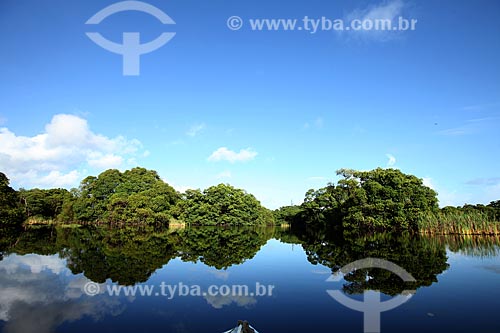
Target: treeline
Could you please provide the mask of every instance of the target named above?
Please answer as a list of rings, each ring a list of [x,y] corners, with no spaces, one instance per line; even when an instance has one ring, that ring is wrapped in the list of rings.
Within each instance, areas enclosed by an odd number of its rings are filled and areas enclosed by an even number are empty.
[[[229,185],[221,184],[202,190],[188,190],[184,193],[180,193],[163,181],[155,171],[138,167],[124,172],[112,169],[105,171],[96,177],[90,176],[83,180],[77,190],[53,189],[46,190],[36,189],[16,191],[10,187],[6,176],[0,172],[0,225],[43,222],[125,225],[168,225],[172,223],[184,223],[188,225],[225,225],[229,226],[287,224],[318,226],[345,232],[372,232],[389,230],[434,233],[500,234],[500,200],[487,205],[469,205],[439,209],[436,192],[423,184],[422,179],[403,173],[399,170],[378,168],[370,171],[357,171],[349,169],[341,169],[336,173],[342,178],[336,183],[329,183],[326,187],[308,190],[301,205],[283,207],[273,212],[263,207],[253,195]]]
[[[369,231],[394,230],[417,230],[419,215],[425,213],[432,213],[438,211],[437,193],[423,184],[422,180],[412,175],[407,175],[396,169],[385,169],[379,168],[371,171],[359,171],[344,169],[337,171],[337,175],[342,177],[336,184],[330,183],[325,187],[318,190],[309,190],[306,194],[304,202],[299,206],[288,206],[280,209],[281,218],[291,223],[302,223],[319,225],[344,230]]]
[[[300,205],[282,207],[276,213],[276,218],[281,221],[296,225],[301,224],[324,227],[346,232],[371,232],[391,230],[396,231],[428,232],[431,227],[434,233],[500,234],[500,202],[496,201],[486,205],[466,205],[462,207],[446,207],[439,210],[437,195],[435,191],[424,185],[422,179],[403,173],[399,170],[378,168],[370,171],[358,171],[347,169],[342,169],[336,172],[341,178],[336,184],[330,183],[325,187],[318,190],[309,190],[306,194],[304,202]]]
[[[17,224],[23,221],[24,217],[23,209],[21,207],[18,193],[13,189],[9,185],[9,181],[5,174],[0,172],[0,225],[5,224]]]
[[[190,225],[265,225],[274,223],[272,212],[261,206],[260,202],[252,195],[228,185],[221,184],[204,190],[189,190],[182,194],[163,181],[155,171],[139,168],[135,168],[124,172],[113,169],[105,171],[96,177],[90,176],[83,180],[78,189],[67,190],[63,189],[36,189],[16,191],[9,187],[9,181],[4,174],[0,172],[0,224],[18,224],[24,221],[28,223],[45,223],[49,222],[62,223],[105,224],[120,225],[126,224],[155,225],[167,225],[172,222],[181,222]]]

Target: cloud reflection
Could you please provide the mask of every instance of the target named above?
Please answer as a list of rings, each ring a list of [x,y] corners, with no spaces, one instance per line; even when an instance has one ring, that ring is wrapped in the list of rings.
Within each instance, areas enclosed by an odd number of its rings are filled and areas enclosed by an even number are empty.
[[[28,333],[33,332],[39,333],[52,332],[60,325],[65,322],[75,321],[87,316],[95,320],[99,320],[107,315],[118,315],[124,311],[124,307],[118,299],[112,299],[103,295],[92,297],[85,296],[82,291],[82,286],[90,280],[81,275],[74,276],[66,267],[65,262],[56,255],[50,256],[44,256],[31,254],[22,256],[13,254],[6,257],[0,263],[0,320],[5,321],[4,331],[13,333],[18,332]]]

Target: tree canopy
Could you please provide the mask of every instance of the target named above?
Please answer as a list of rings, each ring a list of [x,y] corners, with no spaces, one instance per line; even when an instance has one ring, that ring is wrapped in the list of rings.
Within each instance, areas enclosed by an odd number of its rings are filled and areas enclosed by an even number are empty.
[[[102,173],[97,177],[89,176],[82,181],[76,194],[76,198],[73,205],[74,217],[77,221],[92,222],[152,224],[156,223],[167,224],[172,217],[171,210],[181,196],[169,185],[164,182],[155,171],[139,168],[133,168],[122,173],[114,169],[108,170]]]
[[[411,175],[406,175],[399,170],[378,168],[370,171],[359,171],[344,169],[337,171],[337,175],[342,177],[337,184],[330,183],[325,187],[318,190],[310,190],[306,193],[304,202],[301,206],[302,211],[298,213],[300,220],[310,223],[324,224],[348,230],[355,230],[372,231],[392,229],[416,230],[419,214],[437,210],[438,206],[437,193],[423,184],[423,180]]]
[[[336,172],[340,179],[337,183],[328,183],[324,188],[307,190],[303,204],[296,206],[285,206],[272,212],[266,208],[251,194],[227,184],[221,184],[202,190],[188,190],[182,194],[161,179],[156,171],[138,167],[122,172],[115,169],[106,170],[97,176],[89,176],[82,180],[79,187],[69,191],[65,189],[21,189],[17,192],[9,186],[9,179],[0,171],[0,225],[20,225],[25,219],[29,223],[45,222],[124,225],[167,225],[171,222],[185,223],[189,225],[226,226],[268,225],[277,223],[318,225],[345,232],[357,232],[391,230],[403,230],[420,231],[428,220],[438,225],[444,214],[449,214],[452,221],[458,214],[476,216],[481,220],[488,219],[484,224],[490,230],[500,229],[495,221],[500,220],[500,201],[495,201],[487,205],[465,205],[461,207],[444,207],[439,214],[437,193],[423,184],[423,180],[415,176],[406,174],[399,170],[378,168],[370,171],[359,171],[348,169],[341,169]],[[492,229],[490,220],[494,222]]]
[[[222,184],[210,187],[205,190],[189,190],[182,195],[162,180],[156,171],[137,167],[123,172],[115,169],[106,170],[97,176],[89,176],[82,180],[78,189],[67,190],[63,189],[22,189],[18,192],[9,187],[7,178],[2,172],[0,179],[0,213],[1,223],[19,224],[27,218],[29,223],[50,221],[70,223],[125,225],[135,224],[140,225],[167,225],[172,221],[196,225],[231,225],[236,226],[274,224],[274,217],[272,212],[262,206],[254,196],[241,189]]]
[[[247,193],[241,189],[237,189],[229,185],[219,184],[220,185],[210,187],[203,191],[197,190],[187,190],[181,202],[181,209],[180,219],[191,225],[232,225],[236,226],[247,225],[257,225],[270,224],[274,223],[272,213],[265,208],[261,206],[259,201],[252,195]]]
[[[0,226],[5,225],[14,225],[19,223],[24,218],[22,209],[20,203],[19,197],[17,192],[9,186],[9,180],[4,173],[0,172]]]
[[[38,217],[46,219],[55,219],[62,213],[66,203],[72,200],[72,195],[67,189],[40,189],[36,188],[31,190],[20,189],[19,193],[20,201],[24,209],[25,216],[28,218],[33,217]]]

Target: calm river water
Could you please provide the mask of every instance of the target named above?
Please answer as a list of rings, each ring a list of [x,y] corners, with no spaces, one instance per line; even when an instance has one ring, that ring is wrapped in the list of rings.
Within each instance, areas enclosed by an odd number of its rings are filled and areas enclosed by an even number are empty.
[[[247,320],[261,333],[320,332],[361,332],[371,324],[364,320],[364,312],[344,306],[341,301],[348,297],[357,308],[365,305],[369,295],[379,297],[382,305],[398,296],[403,303],[378,315],[382,332],[500,332],[500,239],[492,237],[425,237],[379,234],[346,238],[317,231],[295,231],[278,229],[218,228],[197,228],[170,230],[138,229],[58,228],[36,228],[23,231],[2,229],[0,236],[0,332],[223,332],[235,326],[239,319]],[[393,264],[408,273],[415,281],[405,281],[396,273],[373,266],[380,262]],[[337,270],[355,261],[358,269],[332,275]],[[328,294],[329,290],[341,295],[338,300]]]

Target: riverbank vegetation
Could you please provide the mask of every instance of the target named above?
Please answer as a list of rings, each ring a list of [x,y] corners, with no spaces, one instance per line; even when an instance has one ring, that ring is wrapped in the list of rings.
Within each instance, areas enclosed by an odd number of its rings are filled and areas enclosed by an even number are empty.
[[[341,169],[336,174],[342,178],[336,184],[330,183],[325,187],[318,190],[309,190],[306,194],[303,204],[297,207],[288,207],[282,208],[280,213],[284,216],[284,220],[298,223],[315,224],[346,231],[369,232],[388,230],[406,230],[417,231],[419,214],[426,213],[432,214],[438,210],[437,193],[424,185],[421,179],[411,175],[407,175],[396,169],[383,169],[379,168],[371,171],[360,171]]]
[[[462,207],[446,207],[439,210],[437,195],[435,191],[424,185],[422,180],[412,175],[403,174],[400,170],[379,168],[371,171],[360,171],[341,169],[336,174],[342,178],[336,184],[330,183],[325,187],[318,190],[311,189],[307,192],[303,204],[296,206],[288,206],[280,208],[275,215],[278,220],[288,223],[320,226],[349,233],[359,233],[389,231],[407,231],[417,233],[444,234],[481,234],[485,235],[500,234],[500,201],[493,202],[488,205],[466,205]]]
[[[481,205],[474,206],[470,205],[466,205],[463,207],[446,207],[435,213],[431,214],[422,214],[419,219],[418,226],[420,233],[431,234],[442,234],[481,235],[500,235],[500,223],[498,219],[499,209],[494,209],[493,205],[498,204],[498,200],[487,206]]]
[[[18,192],[17,192],[9,186],[9,181],[5,174],[0,172],[0,226],[11,224],[17,224],[23,221],[24,217],[23,211],[20,205]]]
[[[167,226],[171,224],[178,225],[226,225],[230,226],[274,224],[274,217],[271,211],[261,205],[255,197],[241,189],[237,189],[229,185],[222,184],[210,187],[203,191],[197,190],[187,190],[183,195],[161,179],[156,171],[139,168],[134,168],[123,172],[113,169],[105,171],[96,177],[92,176],[86,177],[81,183],[78,189],[67,190],[63,189],[51,189],[47,190],[35,189],[14,191],[9,185],[7,177],[2,173],[0,187],[0,223],[16,225],[22,222],[29,225],[40,224],[61,224],[74,223],[118,226],[145,225]]]
[[[19,225],[58,224],[108,225],[117,227],[146,225],[157,226],[179,225],[186,226],[204,225],[219,226],[307,225],[324,228],[344,233],[365,233],[389,231],[436,234],[500,234],[500,200],[487,205],[469,205],[439,209],[436,192],[423,184],[422,179],[403,173],[399,170],[378,168],[370,171],[361,171],[342,169],[336,173],[340,178],[337,183],[328,183],[324,188],[308,190],[301,205],[285,206],[273,212],[262,206],[253,195],[227,184],[220,184],[203,190],[188,190],[181,194],[161,179],[156,171],[139,168],[135,168],[123,172],[113,169],[105,171],[97,176],[86,177],[76,189],[22,189],[16,191],[10,187],[7,176],[0,172],[0,225]]]

